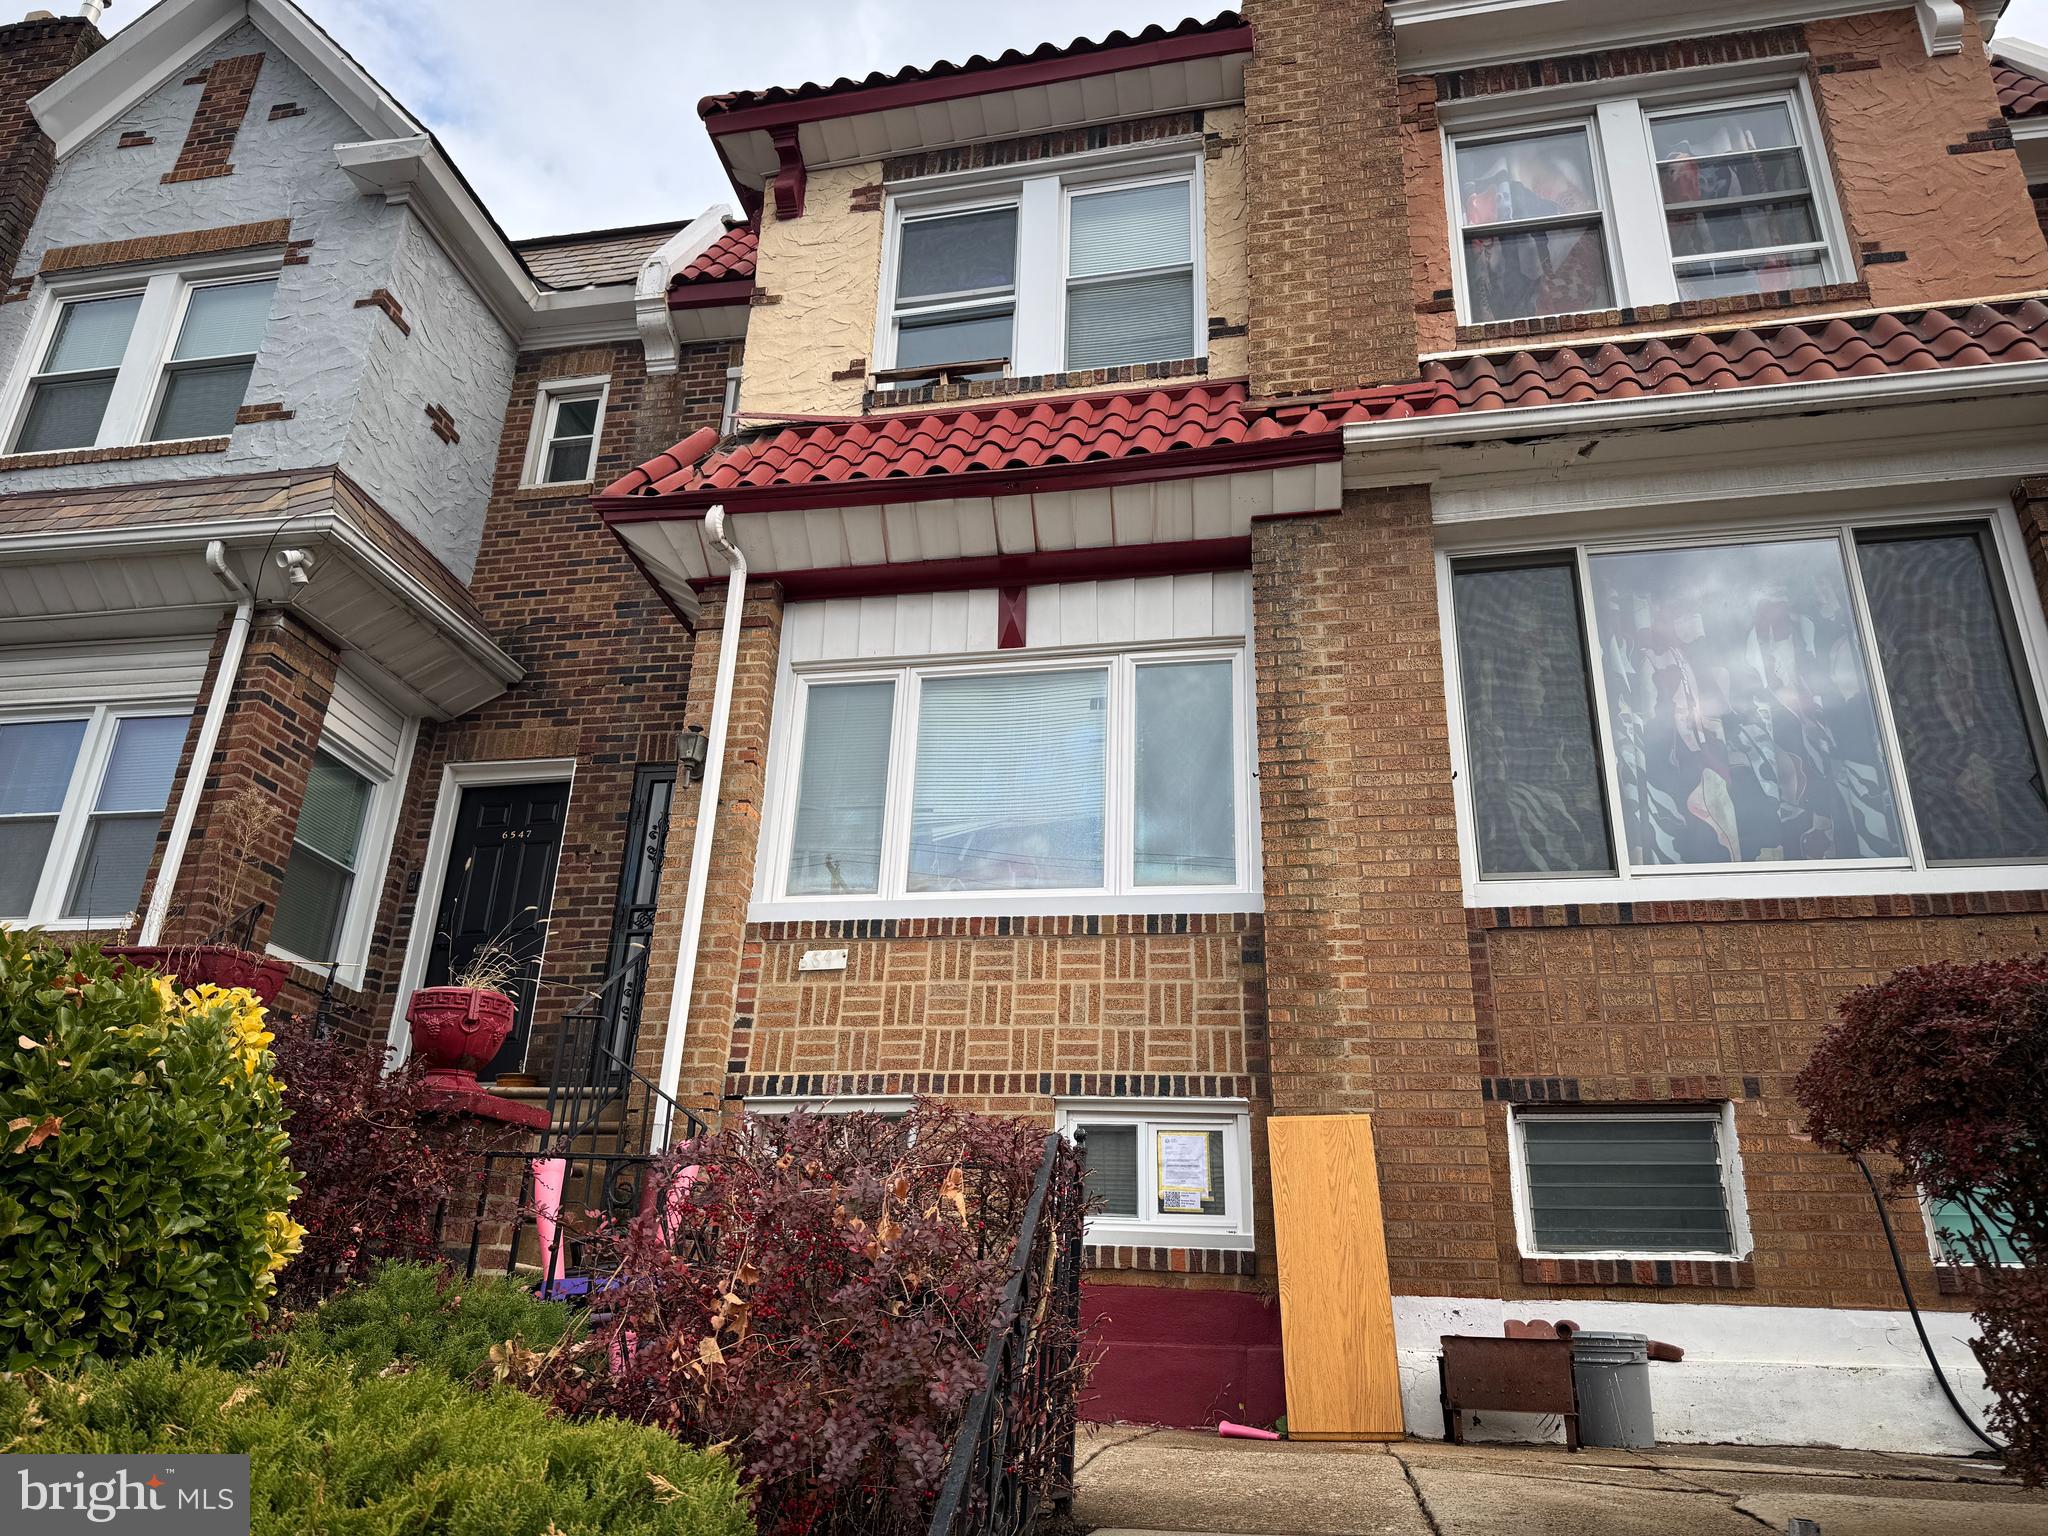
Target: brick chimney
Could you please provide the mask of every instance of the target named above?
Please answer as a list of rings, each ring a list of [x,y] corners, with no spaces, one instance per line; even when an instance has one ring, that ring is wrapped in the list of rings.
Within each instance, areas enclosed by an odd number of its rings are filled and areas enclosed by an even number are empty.
[[[1251,388],[1259,396],[1306,393],[1413,378],[1416,372],[1416,331],[1410,288],[1409,223],[1403,184],[1395,45],[1384,0],[1248,0],[1242,9],[1255,28],[1256,50],[1245,77],[1251,192]]]
[[[54,147],[28,110],[29,99],[98,50],[105,40],[93,22],[81,16],[57,17],[41,12],[0,28],[0,282],[11,276],[23,242],[34,219],[54,167]]]

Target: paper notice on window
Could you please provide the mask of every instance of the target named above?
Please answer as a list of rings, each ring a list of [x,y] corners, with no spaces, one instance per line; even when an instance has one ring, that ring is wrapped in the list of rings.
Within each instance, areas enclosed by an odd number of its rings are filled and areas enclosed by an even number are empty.
[[[1161,1211],[1199,1212],[1211,1196],[1209,1148],[1210,1133],[1162,1130],[1157,1133],[1158,1183]]]

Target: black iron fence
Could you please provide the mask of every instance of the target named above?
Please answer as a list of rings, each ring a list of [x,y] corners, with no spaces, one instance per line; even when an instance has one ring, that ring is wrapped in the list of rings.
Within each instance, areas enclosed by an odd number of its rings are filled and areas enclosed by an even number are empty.
[[[1047,1506],[1065,1506],[1072,1498],[1076,1423],[1081,1256],[1085,1194],[1078,1150],[1055,1132],[1047,1136],[1044,1153],[1018,1232],[1008,1282],[983,1357],[984,1377],[955,1442],[929,1528],[930,1536],[1014,1536],[1028,1529]]]

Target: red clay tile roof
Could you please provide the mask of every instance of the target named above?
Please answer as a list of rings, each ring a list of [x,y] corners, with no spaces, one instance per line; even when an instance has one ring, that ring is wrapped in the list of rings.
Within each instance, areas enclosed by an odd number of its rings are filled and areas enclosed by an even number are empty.
[[[2048,114],[2048,80],[2018,68],[2005,61],[1994,59],[1991,63],[1991,70],[2002,113],[2008,118],[2023,118]]]
[[[2048,359],[2048,303],[2030,299],[2006,303],[1802,321],[1711,334],[1614,342],[1588,347],[1563,346],[1429,361],[1423,368],[1424,380],[1444,385],[1460,410],[1478,411],[1709,391]]]
[[[1044,43],[1026,53],[1012,48],[992,59],[976,54],[960,64],[942,60],[925,67],[906,67],[893,74],[873,73],[859,80],[842,77],[828,84],[810,81],[795,87],[775,87],[707,95],[697,104],[700,118],[711,120],[721,114],[758,106],[800,101],[884,86],[950,78],[1018,65],[1078,57],[1123,47],[1230,30],[1245,25],[1237,11],[1226,11],[1207,21],[1188,19],[1173,26],[1149,25],[1133,36],[1116,30],[1099,40],[1078,38],[1065,45]]]
[[[756,230],[748,223],[731,227],[706,250],[684,267],[671,284],[751,278],[755,275],[758,238]]]
[[[1249,401],[1246,384],[1236,381],[1179,385],[1146,391],[987,404],[941,411],[794,424],[755,436],[705,457],[701,443],[685,444],[628,473],[602,493],[604,497],[671,495],[709,500],[734,492],[987,474],[992,478],[1117,461],[1148,455],[1181,456],[1192,473],[1198,464],[1226,468],[1241,460],[1292,458],[1296,463],[1339,454],[1338,429],[1353,422],[1421,415],[1454,408],[1433,383],[1356,392],[1341,401],[1260,407]]]
[[[600,284],[627,283],[634,281],[643,262],[684,227],[679,223],[669,223],[550,237],[514,243],[514,249],[534,277],[552,288],[571,289]]]

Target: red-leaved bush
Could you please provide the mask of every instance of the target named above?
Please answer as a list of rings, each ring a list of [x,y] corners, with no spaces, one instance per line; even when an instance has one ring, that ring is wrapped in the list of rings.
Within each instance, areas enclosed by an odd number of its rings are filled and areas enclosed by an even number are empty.
[[[1808,1115],[1807,1130],[1822,1146],[1845,1153],[1878,1153],[1898,1160],[1897,1185],[1943,1200],[1968,1200],[2004,1235],[2019,1263],[2000,1265],[1987,1230],[1961,1234],[1976,1268],[1981,1339],[1973,1345],[1997,1400],[1990,1419],[2009,1444],[2008,1464],[2032,1486],[2048,1480],[2048,957],[1915,967],[1847,995],[1838,1007],[1841,1021],[1824,1036],[1795,1086]]]
[[[284,1087],[290,1160],[304,1178],[290,1215],[306,1229],[300,1254],[279,1275],[279,1296],[288,1307],[305,1307],[344,1287],[363,1284],[385,1260],[437,1260],[435,1220],[443,1203],[475,1189],[482,1149],[476,1121],[435,1112],[436,1101],[415,1063],[384,1071],[384,1053],[340,1034],[320,1035],[309,1019],[287,1015],[273,1019],[273,1050]]]
[[[980,1117],[927,1100],[896,1122],[870,1114],[732,1117],[722,1132],[679,1145],[653,1169],[646,1210],[624,1236],[590,1336],[551,1362],[539,1385],[568,1413],[603,1412],[663,1427],[688,1444],[728,1442],[755,1487],[757,1520],[763,1536],[924,1530],[964,1411],[983,1380],[982,1358],[1046,1140],[1044,1126]],[[1078,1321],[1053,1304],[1031,1318],[1043,1359],[1064,1363],[1033,1387],[1031,1410],[1070,1430],[1083,1372],[1075,1362]],[[1052,1204],[1060,1241],[1078,1242],[1082,1210],[1077,1157],[1064,1148],[1058,1170],[1066,1194]]]

